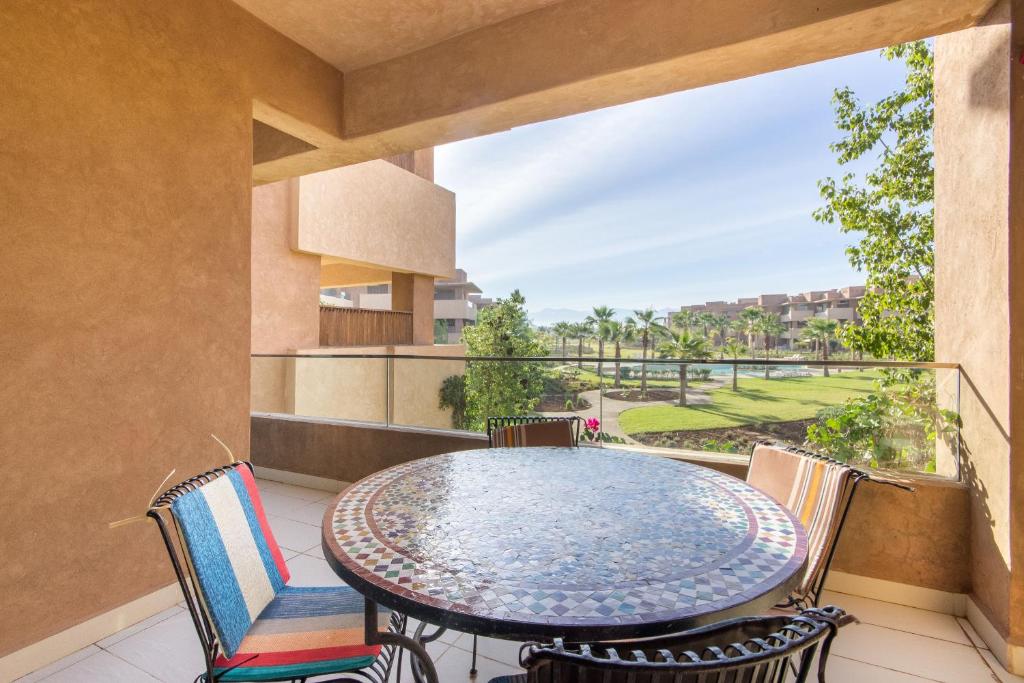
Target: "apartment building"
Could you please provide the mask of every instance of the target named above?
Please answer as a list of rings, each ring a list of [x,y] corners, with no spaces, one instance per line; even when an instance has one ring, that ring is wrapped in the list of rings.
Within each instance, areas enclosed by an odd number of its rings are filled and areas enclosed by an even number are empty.
[[[482,296],[482,290],[468,278],[467,272],[459,267],[452,278],[437,279],[434,284],[433,303],[434,343],[460,344],[463,328],[475,324],[479,311],[493,304],[493,300]],[[373,310],[390,309],[392,305],[391,287],[388,283],[356,287],[348,287],[325,290],[328,295],[341,300],[339,305],[358,309]]]
[[[755,307],[778,315],[787,328],[778,341],[781,348],[792,347],[800,337],[808,319],[816,317],[837,321],[841,324],[861,324],[857,308],[865,292],[865,287],[860,285],[828,290],[813,290],[792,295],[786,294],[762,294],[756,297],[738,298],[735,302],[711,301],[700,304],[685,306],[680,309],[696,313],[707,312],[728,317],[730,321],[735,320],[745,308]]]

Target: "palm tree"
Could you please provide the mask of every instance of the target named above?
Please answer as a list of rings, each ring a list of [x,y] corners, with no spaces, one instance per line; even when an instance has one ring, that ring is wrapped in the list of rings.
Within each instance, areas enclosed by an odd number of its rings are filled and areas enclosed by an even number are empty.
[[[838,325],[836,321],[816,317],[807,319],[806,326],[802,333],[802,338],[809,341],[813,341],[815,346],[815,350],[820,349],[822,361],[828,361],[829,344],[835,337]],[[826,364],[823,369],[823,373],[824,377],[829,377],[829,370]]]
[[[554,324],[551,329],[555,336],[561,339],[561,354],[563,358],[566,357],[567,339],[572,336],[572,324],[566,321],[562,321]]]
[[[731,338],[722,348],[723,353],[736,361],[740,356],[746,352],[746,347],[736,338]],[[732,389],[734,392],[738,390],[737,376],[738,364],[734,362],[732,366]]]
[[[636,330],[636,334],[640,336],[642,347],[642,360],[646,360],[648,346],[653,345],[655,339],[668,333],[668,329],[656,320],[656,315],[653,309],[649,308],[644,310],[634,310],[635,317],[628,318],[626,322]],[[641,364],[641,399],[647,399],[647,374],[646,363]]]
[[[621,344],[633,341],[636,335],[636,330],[630,321],[632,319],[628,319],[624,322],[612,320],[606,323],[609,341],[615,342],[615,357],[614,388],[621,388]]]
[[[740,312],[737,322],[740,322],[740,328],[747,336],[752,355],[755,346],[754,339],[758,324],[762,316],[763,312],[760,308],[751,306]]]
[[[688,332],[698,323],[698,314],[692,311],[684,309],[670,316],[671,324],[676,327]]]
[[[671,336],[669,340],[662,343],[659,347],[660,354],[664,357],[675,357],[687,360],[706,360],[711,354],[708,342],[704,337],[683,330]],[[679,368],[679,374],[680,390],[678,402],[679,407],[685,407],[687,403],[686,393],[687,389],[687,363],[680,363]]]
[[[764,312],[761,316],[757,323],[757,330],[764,336],[765,356],[766,361],[769,359],[769,351],[773,346],[774,339],[781,333],[786,330],[786,326],[781,322],[780,316],[776,313],[768,312]],[[770,379],[770,367],[766,362],[764,379]]]
[[[583,347],[585,339],[589,338],[593,333],[592,325],[588,322],[584,321],[585,322],[575,323],[571,325],[571,332],[570,336],[578,341],[578,366],[581,370],[583,366]]]
[[[709,311],[702,311],[696,315],[696,323],[702,327],[704,338],[710,342],[712,329],[717,321],[717,316],[713,313]]]
[[[613,321],[615,316],[615,310],[607,306],[596,306],[592,308],[593,314],[587,317],[586,321],[596,332],[598,343],[598,361],[597,370],[599,378],[601,377],[603,368],[602,360],[604,355],[604,348],[605,342],[611,339],[607,328],[607,324]]]
[[[719,344],[726,344],[728,337],[728,332],[731,322],[727,314],[718,314],[713,316],[714,319],[712,325]]]

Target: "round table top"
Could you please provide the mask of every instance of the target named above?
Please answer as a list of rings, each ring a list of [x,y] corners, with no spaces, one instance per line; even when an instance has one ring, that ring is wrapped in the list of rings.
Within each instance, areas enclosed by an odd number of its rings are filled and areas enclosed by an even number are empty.
[[[807,556],[805,531],[784,507],[739,479],[690,463],[618,449],[582,448],[492,448],[445,454],[399,465],[368,476],[339,495],[324,516],[323,543],[328,562],[347,583],[374,601],[428,622],[484,635],[521,639],[561,636],[575,640],[631,638],[683,630],[731,616],[756,612],[783,599],[797,582]]]

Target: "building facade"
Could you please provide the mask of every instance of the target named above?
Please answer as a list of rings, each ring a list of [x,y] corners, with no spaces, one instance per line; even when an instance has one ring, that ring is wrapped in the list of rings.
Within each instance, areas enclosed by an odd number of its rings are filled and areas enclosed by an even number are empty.
[[[840,325],[861,324],[861,319],[857,311],[859,303],[865,292],[865,286],[859,285],[837,289],[808,291],[793,295],[785,294],[762,294],[756,297],[740,298],[733,302],[711,301],[702,304],[683,306],[680,310],[698,313],[707,312],[727,317],[731,321],[736,320],[744,309],[754,307],[779,316],[786,329],[779,337],[778,345],[783,348],[794,348],[811,318],[821,318],[837,321]]]
[[[480,310],[493,304],[492,299],[483,297],[482,290],[469,279],[465,269],[456,269],[453,278],[437,279],[434,284],[433,300],[434,342],[441,344],[460,344],[464,328],[475,324]],[[391,286],[387,283],[357,287],[346,287],[327,290],[330,296],[342,298],[344,305],[357,309],[379,310],[392,308]]]

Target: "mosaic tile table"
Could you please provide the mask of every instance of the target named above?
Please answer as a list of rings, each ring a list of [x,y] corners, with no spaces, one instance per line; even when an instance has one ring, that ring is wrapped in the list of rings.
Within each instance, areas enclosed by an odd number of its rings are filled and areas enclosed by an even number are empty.
[[[782,600],[796,583],[806,560],[805,530],[782,506],[742,481],[696,465],[619,449],[573,448],[519,448],[464,451],[406,463],[371,475],[343,492],[324,516],[324,553],[339,576],[371,600],[427,622],[481,635],[526,640],[558,636],[573,640],[633,638],[682,630],[735,615],[755,612]]]

